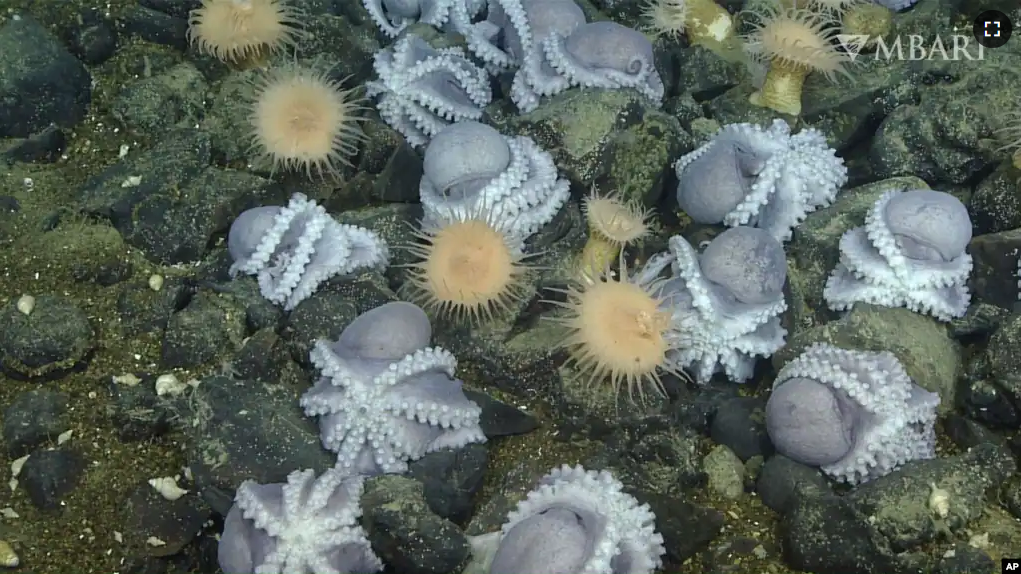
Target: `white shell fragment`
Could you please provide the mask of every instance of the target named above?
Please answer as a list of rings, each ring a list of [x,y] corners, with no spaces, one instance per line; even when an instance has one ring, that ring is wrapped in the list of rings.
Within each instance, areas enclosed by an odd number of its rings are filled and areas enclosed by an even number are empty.
[[[176,477],[162,477],[149,479],[148,482],[165,500],[173,501],[177,500],[189,492],[189,490],[181,488],[177,483]]]
[[[16,303],[16,307],[18,311],[27,316],[33,312],[36,304],[36,300],[34,296],[26,294],[20,297]]]

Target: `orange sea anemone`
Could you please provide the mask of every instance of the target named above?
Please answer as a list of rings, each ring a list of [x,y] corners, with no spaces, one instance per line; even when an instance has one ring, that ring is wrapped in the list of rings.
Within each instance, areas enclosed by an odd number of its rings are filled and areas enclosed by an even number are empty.
[[[484,214],[446,222],[438,226],[428,226],[416,231],[416,236],[423,242],[409,247],[410,251],[421,260],[410,265],[411,273],[406,286],[411,292],[411,299],[425,309],[463,321],[478,323],[492,318],[495,313],[509,311],[514,303],[524,299],[530,291],[524,277],[529,267],[523,264],[524,257],[517,242],[494,225]]]
[[[833,41],[839,31],[839,23],[832,14],[797,8],[784,8],[777,5],[771,5],[744,39],[746,50],[754,57],[769,66],[762,87],[751,95],[750,100],[752,104],[770,108],[785,114],[798,115],[802,112],[801,93],[805,77],[812,72],[822,73],[831,81],[839,74],[846,74],[845,66],[849,59],[846,54],[836,49]]]
[[[668,364],[666,353],[671,349],[668,334],[670,327],[670,312],[662,308],[662,301],[656,296],[657,284],[645,285],[634,282],[628,274],[622,257],[619,278],[615,278],[608,273],[566,290],[566,302],[549,301],[564,308],[566,314],[552,319],[570,329],[570,334],[562,344],[570,350],[571,362],[589,382],[608,381],[616,395],[623,384],[627,385],[628,395],[633,401],[636,394],[644,399],[646,388],[652,388],[656,393],[665,396],[661,375],[665,372],[685,379],[684,374]]]
[[[351,165],[348,158],[357,152],[359,143],[366,138],[358,125],[360,118],[355,115],[361,108],[352,91],[342,89],[340,83],[312,70],[287,65],[262,75],[256,85],[256,92],[250,112],[252,146],[259,159],[271,161],[273,169],[303,169],[311,176],[313,169],[321,176],[324,172],[337,176],[339,164]]]
[[[259,56],[265,51],[275,51],[287,46],[295,46],[298,34],[297,25],[301,16],[300,11],[280,0],[202,0],[202,6],[190,12],[187,36],[190,42],[197,45],[200,50],[226,62],[240,63]]]
[[[649,220],[652,212],[635,201],[625,202],[616,194],[601,196],[593,192],[584,200],[583,209],[589,226],[589,235],[581,256],[581,272],[588,277],[597,277],[615,261],[624,247],[647,236],[650,232]]]

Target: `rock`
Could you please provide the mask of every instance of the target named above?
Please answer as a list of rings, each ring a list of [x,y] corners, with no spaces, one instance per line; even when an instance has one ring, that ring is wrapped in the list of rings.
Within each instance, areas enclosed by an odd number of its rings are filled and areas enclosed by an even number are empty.
[[[188,48],[187,32],[188,24],[186,17],[177,17],[139,5],[129,5],[117,23],[118,31],[129,36],[136,36],[148,42],[169,46],[182,51]]]
[[[683,563],[706,549],[710,543],[718,536],[724,525],[724,515],[715,509],[699,506],[677,497],[648,492],[632,492],[638,501],[649,505],[656,517],[656,530],[663,536],[666,553],[664,560],[676,565]]]
[[[243,330],[241,323],[242,314],[221,299],[201,292],[189,303],[187,307],[171,316],[161,346],[161,366],[169,368],[194,367],[211,361],[225,352],[238,346]]]
[[[123,509],[124,543],[142,553],[152,556],[171,556],[176,554],[195,539],[202,530],[204,523],[211,518],[212,511],[193,491],[173,501],[164,499],[149,483],[138,485],[126,498]],[[164,544],[156,545],[150,543],[151,538],[157,539]]]
[[[122,284],[116,303],[120,329],[125,336],[134,336],[139,334],[163,330],[174,312],[182,308],[186,303],[190,294],[182,281],[175,278],[168,278],[159,291],[152,290],[148,285],[132,284]]]
[[[439,574],[457,571],[469,559],[469,546],[466,536],[455,524],[432,513],[425,499],[423,484],[410,478],[394,475],[385,475],[369,479],[362,497],[363,515],[362,522],[374,550],[384,562],[397,571],[409,574]]]
[[[970,284],[975,299],[1007,309],[1012,309],[1018,300],[1019,291],[1017,274],[1019,255],[1021,251],[1021,228],[1001,232],[984,234],[973,238],[969,245],[968,251],[973,257],[973,268]]]
[[[40,447],[46,441],[54,439],[70,427],[66,417],[68,398],[66,394],[45,389],[37,389],[18,394],[15,398],[3,411],[3,435],[9,457],[14,460]]]
[[[39,451],[30,456],[24,465],[18,479],[27,492],[30,500],[35,506],[43,510],[55,510],[61,506],[62,498],[71,492],[76,487],[85,471],[86,462],[79,454],[62,446],[56,449]]]
[[[929,460],[921,460],[908,463],[895,472],[861,485],[847,497],[863,516],[871,516],[871,524],[895,553],[913,549],[934,539],[944,529],[956,532],[982,516],[987,500],[987,494],[992,493],[1016,471],[1016,464],[1010,452],[1003,447],[987,443],[975,447],[965,454]],[[945,496],[946,514],[942,516],[940,508],[934,501],[934,496]]]
[[[63,127],[73,127],[86,115],[91,100],[91,76],[82,63],[67,51],[56,37],[30,16],[20,14],[0,26],[0,137],[26,137],[53,124]]]
[[[765,505],[783,515],[793,506],[796,496],[818,496],[829,492],[829,484],[818,469],[798,463],[782,455],[777,454],[767,459],[761,470],[756,485],[756,490]]]
[[[157,396],[155,385],[156,376],[143,372],[139,377],[129,373],[128,377],[120,376],[112,376],[108,387],[112,404],[109,415],[121,441],[134,441],[149,440],[162,435],[171,428],[171,423],[179,414],[171,398]]]
[[[1012,404],[1021,407],[1021,361],[1018,357],[1017,351],[1021,342],[1021,313],[1016,313],[1005,321],[990,339],[986,350],[989,360],[993,382],[996,386],[1004,391]]]
[[[75,55],[86,64],[95,66],[103,63],[112,57],[117,47],[117,34],[113,23],[108,20],[99,10],[88,8],[80,11],[78,24],[72,31],[70,37],[70,48]]]
[[[476,403],[482,410],[480,417],[480,427],[487,438],[494,438],[527,433],[537,429],[540,425],[539,421],[532,415],[513,406],[498,400],[484,393],[463,388],[464,395],[470,400]]]
[[[638,95],[626,90],[568,90],[543,101],[539,108],[533,112],[502,119],[511,133],[518,133],[532,137],[539,146],[552,154],[562,174],[583,189],[594,187],[603,192],[617,192],[626,200],[635,200],[648,207],[654,206],[663,194],[665,182],[671,178],[671,162],[694,147],[694,141],[680,126],[676,119],[653,107]]]
[[[985,141],[1002,123],[1005,116],[1012,108],[1016,93],[1016,81],[1000,71],[1021,65],[1021,56],[1009,50],[984,50],[982,65],[962,66],[955,62],[942,62],[937,73],[947,80],[928,84],[921,91],[918,105],[902,105],[893,110],[883,121],[873,139],[869,155],[878,177],[888,177],[905,174],[913,174],[927,181],[964,184],[987,170],[999,157]]]
[[[975,236],[1021,228],[1021,170],[1014,167],[1010,161],[1003,161],[996,169],[976,186],[968,206],[970,217],[975,229]]]
[[[947,336],[946,329],[934,319],[902,308],[891,308],[857,303],[845,316],[836,321],[805,330],[788,337],[787,345],[772,357],[773,366],[778,370],[813,343],[828,343],[843,349],[871,351],[890,351],[895,355],[915,383],[932,392],[939,393],[941,400],[938,410],[941,414],[950,412],[956,404],[957,378],[962,371],[961,352],[958,344]]]
[[[729,447],[743,462],[757,455],[769,456],[774,450],[766,431],[764,413],[765,397],[738,397],[724,401],[714,415],[710,428],[710,435],[714,442]]]
[[[726,499],[738,499],[744,492],[744,479],[745,469],[740,458],[725,446],[717,444],[704,459],[704,466],[710,490]]]
[[[262,484],[283,483],[289,473],[295,470],[312,469],[318,474],[335,465],[336,455],[322,448],[317,425],[312,419],[305,417],[299,405],[300,389],[287,385],[272,385],[217,376],[205,379],[178,408],[184,429],[188,437],[187,456],[194,475],[195,487],[208,499],[206,488],[227,492],[226,500],[228,509],[233,491],[243,480],[250,479]]]
[[[193,127],[204,115],[205,98],[208,87],[202,74],[191,63],[182,63],[158,74],[133,81],[119,91],[111,106],[112,115],[131,131],[145,138],[157,141],[173,127]]]
[[[54,378],[84,363],[95,346],[95,334],[87,314],[66,298],[54,295],[43,295],[36,298],[34,308],[28,316],[17,309],[17,297],[0,310],[0,367],[12,375],[33,378],[41,377]]]
[[[283,368],[290,359],[286,346],[274,329],[264,328],[247,337],[235,356],[231,364],[235,376],[253,381],[270,382],[278,382]]]
[[[9,162],[43,162],[50,163],[55,162],[66,148],[67,139],[63,130],[55,125],[51,125],[19,142],[5,151],[1,156]]]
[[[195,261],[206,254],[214,234],[225,231],[241,212],[251,207],[283,202],[283,189],[269,181],[250,174],[207,167],[210,160],[210,143],[207,134],[189,128],[167,133],[152,149],[129,155],[89,179],[78,190],[78,197],[87,212],[109,219],[128,243],[140,249],[151,259],[166,264]]]
[[[410,463],[408,475],[422,483],[424,497],[431,511],[440,517],[459,523],[466,521],[470,516],[474,506],[474,498],[481,488],[488,459],[488,450],[482,444],[471,444],[459,449],[445,449],[430,453],[420,459]]]

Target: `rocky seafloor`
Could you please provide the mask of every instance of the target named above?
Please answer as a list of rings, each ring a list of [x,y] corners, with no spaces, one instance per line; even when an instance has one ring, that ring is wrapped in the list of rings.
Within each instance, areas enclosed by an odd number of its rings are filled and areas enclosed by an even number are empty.
[[[459,357],[459,374],[480,406],[488,443],[426,455],[403,474],[368,479],[361,521],[376,552],[394,573],[457,573],[469,560],[468,536],[494,531],[537,478],[561,463],[611,469],[638,499],[651,505],[666,548],[663,573],[998,572],[1001,557],[1021,557],[1021,368],[1017,265],[1021,241],[1021,176],[994,134],[1021,104],[1021,43],[1016,39],[975,61],[865,59],[854,69],[854,81],[835,85],[811,75],[798,125],[818,128],[848,165],[850,179],[833,204],[808,216],[787,245],[787,344],[743,386],[720,379],[702,387],[668,380],[669,399],[637,407],[597,387],[578,387],[554,343],[562,337],[536,296],[513,318],[475,328],[434,320],[435,341]],[[0,0],[0,477],[0,536],[19,556],[18,572],[216,573],[217,537],[234,488],[246,478],[279,483],[292,469],[329,469],[334,459],[296,403],[313,378],[307,355],[314,339],[335,336],[360,313],[397,298],[404,275],[400,267],[332,280],[289,313],[262,298],[253,278],[230,278],[225,232],[239,212],[254,205],[280,204],[298,190],[321,202],[338,220],[372,228],[393,245],[413,242],[422,156],[369,110],[366,142],[340,183],[252,169],[247,165],[244,108],[237,103],[254,71],[236,71],[189,48],[185,33],[192,0],[86,1]],[[586,232],[578,200],[592,185],[621,192],[657,209],[661,228],[639,248],[638,259],[663,249],[667,237],[680,233],[697,245],[721,230],[692,224],[676,211],[672,162],[729,122],[770,122],[775,113],[748,104],[749,72],[703,48],[660,39],[655,45],[667,96],[659,109],[629,91],[567,91],[520,115],[499,100],[486,113],[504,133],[528,134],[552,153],[576,196],[529,244],[548,271],[536,286],[560,286],[557,270],[582,248]],[[773,453],[762,416],[775,368],[814,342],[895,353],[913,380],[941,396],[937,455],[852,489],[834,485],[816,471]],[[928,188],[951,192],[967,205],[974,226],[971,306],[966,316],[946,324],[906,310],[860,304],[844,315],[828,311],[821,294],[841,238],[886,190]],[[310,34],[299,47],[300,58],[330,62],[353,85],[370,78],[372,53],[387,45],[356,1],[316,0],[304,3]],[[923,0],[894,18],[895,31],[928,36],[969,28],[982,9],[1001,9],[1021,21],[1015,2]],[[592,15],[636,24],[638,1],[608,0],[584,7]],[[148,481],[172,476],[187,493],[173,501],[160,496]],[[18,115],[21,99],[38,85],[51,87],[30,118]],[[934,512],[929,502],[935,483],[950,496],[947,513]],[[30,322],[18,308],[27,294],[35,300]],[[423,27],[415,31],[435,42],[457,42]],[[393,264],[406,263],[411,255],[395,250]],[[144,184],[124,186],[125,178],[141,174]]]

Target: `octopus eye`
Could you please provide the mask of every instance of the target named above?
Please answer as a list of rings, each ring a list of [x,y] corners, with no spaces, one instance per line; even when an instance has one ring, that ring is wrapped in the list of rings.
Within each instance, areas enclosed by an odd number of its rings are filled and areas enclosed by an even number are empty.
[[[626,73],[633,75],[637,75],[643,70],[644,66],[644,61],[640,58],[635,58],[628,62],[627,66],[625,68]]]

